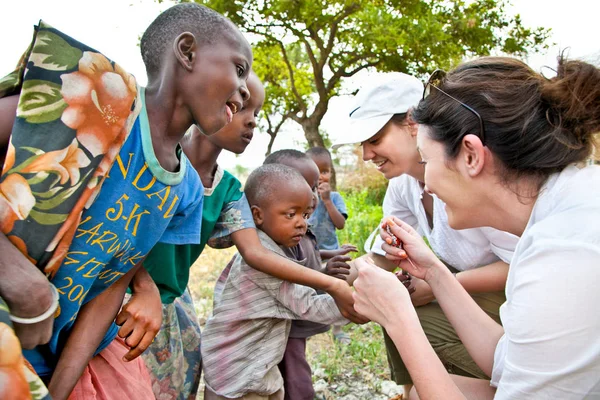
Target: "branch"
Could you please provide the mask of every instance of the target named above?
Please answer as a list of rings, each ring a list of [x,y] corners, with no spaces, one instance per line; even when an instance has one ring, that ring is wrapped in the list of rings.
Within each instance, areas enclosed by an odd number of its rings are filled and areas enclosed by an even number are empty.
[[[364,68],[374,67],[378,65],[381,61],[382,60],[377,59],[376,61],[370,62],[362,65],[354,69],[349,72],[345,72],[345,70],[341,75],[341,77],[350,77],[352,76],[361,70],[366,69]]]
[[[278,44],[282,52],[284,60],[288,69],[292,90],[302,110],[306,112],[307,107],[299,93],[296,87],[294,75],[293,68],[291,64],[287,55],[287,52],[284,45],[281,41],[277,41]]]
[[[346,18],[351,15],[358,10],[360,6],[355,3],[348,7],[349,8],[344,9],[334,17],[327,44],[326,48],[326,52],[329,54],[332,50],[340,23]]]
[[[315,41],[315,43],[321,54],[321,59],[319,62],[320,65],[323,59],[323,54],[325,51],[324,43],[315,30],[311,27],[307,27],[307,31],[309,32],[309,36]]]
[[[288,113],[283,115],[281,120],[274,126],[268,114],[265,113],[265,117],[267,121],[267,132],[270,137],[270,139],[265,156],[268,156],[271,152],[274,141],[278,133],[284,124],[293,114],[292,112],[288,112]]]
[[[341,78],[345,78],[350,77],[362,70],[371,67],[375,67],[381,62],[380,58],[375,60],[359,66],[352,70],[347,73],[343,66],[336,70],[333,75],[330,79],[327,85],[327,90],[328,92],[334,89],[335,85],[338,83]],[[357,61],[361,58],[358,57],[353,58]],[[349,62],[345,65],[350,65],[353,63]]]

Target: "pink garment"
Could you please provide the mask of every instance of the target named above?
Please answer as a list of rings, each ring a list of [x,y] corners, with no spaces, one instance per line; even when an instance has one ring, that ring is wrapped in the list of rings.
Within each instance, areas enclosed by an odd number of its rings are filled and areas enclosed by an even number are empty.
[[[123,361],[123,357],[129,349],[121,338],[117,337],[112,343],[90,361],[68,399],[69,400],[145,400],[154,398],[150,376],[141,357],[129,362]]]

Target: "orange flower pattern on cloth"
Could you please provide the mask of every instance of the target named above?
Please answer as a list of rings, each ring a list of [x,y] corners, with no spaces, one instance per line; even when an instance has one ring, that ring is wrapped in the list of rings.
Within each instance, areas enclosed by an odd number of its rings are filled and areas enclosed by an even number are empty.
[[[79,62],[79,71],[67,74],[61,76],[62,84],[61,93],[68,106],[60,117],[64,124],[77,131],[77,138],[83,146],[91,152],[93,156],[105,153],[121,131],[130,113],[132,104],[137,91],[134,78],[116,64],[114,66],[101,53],[85,52]]]
[[[40,21],[30,46],[19,62],[16,70],[0,81],[0,97],[18,94],[17,116],[0,178],[0,230],[19,244],[19,249],[43,271],[52,276],[57,272],[71,243],[73,231],[84,209],[91,206],[105,178],[128,135],[141,108],[135,78],[102,54]]]
[[[60,176],[60,184],[63,185],[70,180],[73,187],[80,179],[80,169],[89,165],[90,161],[83,151],[78,148],[77,140],[75,138],[72,143],[68,147],[61,150],[53,151],[44,154],[35,159],[35,160],[20,171],[24,173],[55,172]]]
[[[0,230],[29,260],[43,271],[49,265],[48,274],[54,274],[59,270],[84,208],[90,206],[127,138],[141,109],[135,79],[115,63],[93,49],[40,21],[30,45],[19,61],[16,70],[0,80],[0,98],[19,94],[16,118],[0,179]],[[20,399],[49,400],[48,390],[33,370],[27,368],[18,340],[14,334],[6,305],[0,297],[0,399]]]
[[[13,230],[14,222],[18,220],[24,220],[29,214],[35,203],[35,199],[26,180],[21,175],[15,174],[11,174],[0,183],[0,230],[5,234]]]
[[[4,322],[0,322],[0,398],[5,399],[30,399],[31,397],[29,389],[29,385],[24,375],[23,366],[23,358],[19,341],[11,327]]]
[[[0,297],[0,399],[7,400],[23,400],[27,399],[38,400],[50,400],[49,392],[40,379],[32,370],[31,366],[25,359],[22,354],[20,343],[13,329],[9,316],[9,310],[5,302]]]

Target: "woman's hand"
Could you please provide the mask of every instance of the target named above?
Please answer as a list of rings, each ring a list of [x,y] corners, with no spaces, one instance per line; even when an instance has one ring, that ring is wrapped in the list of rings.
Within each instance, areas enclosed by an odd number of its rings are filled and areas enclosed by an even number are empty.
[[[410,275],[427,281],[432,274],[436,273],[438,268],[446,268],[427,245],[419,234],[408,224],[393,216],[386,219],[382,225],[380,234],[385,243],[381,247],[386,253],[386,258],[392,261],[402,269],[408,271]],[[388,225],[391,232],[400,241],[400,247],[392,246],[393,238],[387,231]]]
[[[407,309],[413,309],[408,291],[398,277],[394,274],[380,268],[365,259],[360,258],[354,261],[358,271],[358,277],[354,284],[355,290],[353,297],[355,302],[354,308],[359,313],[385,327],[393,320],[397,318],[398,314]]]

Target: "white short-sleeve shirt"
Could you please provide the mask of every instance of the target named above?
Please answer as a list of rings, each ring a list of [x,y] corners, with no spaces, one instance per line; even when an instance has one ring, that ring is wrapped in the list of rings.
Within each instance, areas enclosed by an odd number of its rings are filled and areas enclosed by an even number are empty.
[[[395,216],[408,223],[422,235],[426,237],[438,257],[448,264],[461,271],[472,269],[500,260],[510,263],[518,238],[512,234],[487,227],[461,230],[455,230],[449,227],[444,202],[433,195],[433,229],[430,228],[422,201],[423,187],[415,178],[405,174],[390,180],[383,203],[383,216]],[[381,255],[385,254],[381,248],[383,242],[378,234],[371,251]]]
[[[549,179],[537,200],[528,224],[516,249],[510,267],[506,289],[507,300],[499,312],[505,331],[495,351],[492,384],[497,386],[496,399],[600,399],[600,287],[600,173],[600,167],[591,166],[581,169],[572,166]]]

